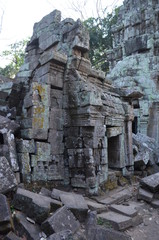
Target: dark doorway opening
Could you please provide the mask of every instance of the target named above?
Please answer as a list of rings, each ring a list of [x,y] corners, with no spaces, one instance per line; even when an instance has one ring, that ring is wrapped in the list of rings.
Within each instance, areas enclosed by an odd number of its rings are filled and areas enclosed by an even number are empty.
[[[120,168],[120,139],[119,135],[117,136],[108,138],[108,166],[109,168],[113,168],[115,169]]]
[[[4,138],[2,133],[0,133],[0,143],[1,145],[4,144]]]
[[[134,119],[132,123],[132,132],[135,134],[137,134],[138,128],[138,118],[136,117],[134,117]]]

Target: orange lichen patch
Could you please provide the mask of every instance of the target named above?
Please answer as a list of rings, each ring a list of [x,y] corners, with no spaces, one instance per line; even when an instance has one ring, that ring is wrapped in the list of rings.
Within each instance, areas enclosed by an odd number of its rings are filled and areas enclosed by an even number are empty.
[[[45,112],[45,107],[43,106],[34,106],[33,111],[33,115],[37,115],[42,114]]]
[[[39,129],[43,129],[44,123],[44,118],[43,117],[39,118],[34,117],[33,120],[33,128]]]
[[[33,91],[37,90],[38,91],[42,101],[43,99],[44,101],[44,98],[46,94],[46,90],[42,85],[35,83],[37,84],[34,83],[33,87]]]

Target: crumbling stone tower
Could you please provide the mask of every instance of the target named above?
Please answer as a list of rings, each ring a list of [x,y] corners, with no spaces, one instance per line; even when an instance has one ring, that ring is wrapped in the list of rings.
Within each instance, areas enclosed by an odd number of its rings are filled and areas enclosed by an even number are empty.
[[[125,0],[123,4],[120,8],[117,22],[113,29],[113,49],[108,52],[110,64],[110,73],[107,77],[113,81],[113,85],[124,90],[124,94],[131,92],[132,98],[132,103],[134,110],[133,133],[141,133],[153,138],[155,138],[157,145],[159,142],[159,124],[159,113],[158,109],[159,103],[159,63],[159,0]]]
[[[133,115],[131,106],[116,93],[111,83],[106,80],[103,72],[97,71],[91,68],[91,64],[88,58],[89,44],[89,35],[80,20],[74,21],[70,19],[61,20],[61,15],[59,11],[55,10],[39,22],[34,25],[34,30],[33,35],[26,49],[27,55],[25,59],[25,63],[21,68],[17,76],[17,82],[20,82],[25,91],[21,92],[22,97],[18,107],[22,111],[17,117],[21,125],[20,137],[17,140],[17,148],[21,174],[23,181],[59,181],[65,184],[69,184],[74,187],[84,188],[91,194],[97,193],[99,186],[107,180],[109,167],[121,170],[124,174],[133,172],[132,145],[132,138],[131,133]]]

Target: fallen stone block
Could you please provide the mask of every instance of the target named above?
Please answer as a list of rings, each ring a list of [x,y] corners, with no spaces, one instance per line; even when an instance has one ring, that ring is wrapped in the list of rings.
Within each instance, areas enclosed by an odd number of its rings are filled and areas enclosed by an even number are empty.
[[[159,172],[157,173],[156,173],[142,179],[141,179],[140,183],[142,187],[148,189],[152,192],[157,192],[159,189]]]
[[[11,190],[17,186],[17,181],[15,176],[9,164],[8,160],[4,157],[0,157],[0,193],[5,193]]]
[[[86,201],[82,195],[72,193],[63,191],[57,189],[53,189],[52,194],[51,192],[51,197],[56,199],[60,199],[65,206],[72,211],[78,220],[83,221],[85,220],[87,214],[88,208],[87,202]]]
[[[73,238],[72,231],[68,230],[65,230],[58,233],[55,233],[51,235],[46,239],[48,240],[62,240],[60,239],[67,240],[73,240]]]
[[[88,211],[87,217],[85,223],[85,224],[87,231],[90,227],[98,225],[97,224],[97,215],[96,211]]]
[[[105,197],[101,199],[102,198],[96,198],[97,202],[108,205],[113,204],[118,204],[123,202],[131,198],[131,193],[127,190],[125,189],[121,191],[116,193],[109,197]]]
[[[151,203],[152,207],[157,208],[159,208],[159,200],[153,200]]]
[[[117,239],[124,240],[131,240],[132,238],[124,233],[117,231],[113,229],[100,226],[98,226],[90,228],[89,234],[87,234],[87,240],[119,240]]]
[[[85,227],[87,239],[89,239],[89,236],[92,236],[92,229],[97,227],[97,215],[96,211],[88,211],[87,217],[85,223]]]
[[[132,196],[132,194],[126,189],[124,189],[120,191],[115,194],[114,194],[111,196],[115,201],[116,204],[118,204],[130,199]]]
[[[103,211],[108,211],[108,207],[106,205],[98,203],[90,199],[85,198],[87,204],[89,209],[92,211],[96,211],[98,213],[105,212]]]
[[[6,196],[5,196],[1,194],[0,195],[0,233],[5,233],[9,232],[12,228],[13,225],[12,222],[11,214],[9,205],[8,204]]]
[[[14,217],[14,222],[16,231],[18,235],[19,236],[23,239],[36,240],[40,239],[40,233],[41,231],[39,226],[35,224],[33,224],[28,221],[27,221],[26,217],[23,213],[17,212],[16,213]]]
[[[23,212],[28,216],[37,222],[37,223],[41,223],[48,218],[50,212],[52,212],[56,210],[62,206],[62,204],[61,202],[39,194],[35,193],[29,191],[24,189],[18,188],[13,200],[13,204],[15,208]]]
[[[48,236],[54,233],[57,233],[65,230],[69,230],[73,232],[71,233],[74,233],[79,229],[80,225],[78,219],[77,221],[75,217],[73,214],[70,210],[68,210],[66,206],[63,206],[63,207],[59,209],[50,217],[45,221],[42,223],[41,228],[45,233]]]
[[[9,232],[4,238],[4,240],[20,240],[20,238],[12,232]]]
[[[104,205],[109,206],[107,205],[115,204],[116,203],[116,199],[115,199],[111,197],[103,197],[105,198],[101,197],[103,198],[96,198],[97,202]]]
[[[68,192],[62,191],[54,188],[52,191],[51,196],[54,200],[55,199],[60,200],[60,195],[63,194],[70,194]]]
[[[40,194],[47,197],[51,197],[51,191],[49,189],[42,187],[39,193]]]
[[[113,211],[124,215],[129,217],[133,217],[137,215],[137,211],[133,206],[129,206],[121,205],[113,204],[108,208]]]
[[[121,214],[110,211],[109,212],[103,213],[97,215],[98,221],[104,224],[105,224],[110,227],[114,228],[116,230],[124,230],[130,227],[131,225],[132,227],[132,218],[122,215]]]
[[[132,226],[135,227],[141,224],[142,222],[143,224],[143,217],[140,215],[138,214],[132,218]]]
[[[138,191],[137,199],[139,200],[143,200],[150,203],[152,201],[153,197],[153,193],[150,192],[145,190],[146,189],[144,189],[140,187]]]
[[[80,222],[85,221],[88,209],[87,203],[86,202],[83,196],[78,194],[70,193],[66,194],[60,194],[60,198],[62,202],[66,207],[72,211],[75,216]]]
[[[73,236],[73,240],[87,240],[84,229],[79,229]]]

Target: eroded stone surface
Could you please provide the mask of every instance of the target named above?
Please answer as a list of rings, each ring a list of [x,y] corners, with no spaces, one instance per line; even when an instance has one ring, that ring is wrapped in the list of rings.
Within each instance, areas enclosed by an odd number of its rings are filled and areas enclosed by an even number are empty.
[[[61,202],[54,200],[49,197],[43,196],[39,194],[35,193],[29,191],[24,189],[18,188],[16,193],[14,197],[13,204],[15,208],[22,211],[28,216],[35,220],[36,222],[41,223],[45,220],[46,220],[49,215],[50,212],[54,211],[62,206]]]
[[[0,233],[5,233],[9,232],[12,228],[12,219],[10,209],[6,196],[2,194],[0,194]]]
[[[141,179],[140,183],[142,187],[143,185],[143,187],[148,189],[152,192],[155,192],[159,190],[159,173],[155,173],[157,174],[153,174],[149,176],[142,179]]]
[[[108,226],[112,227],[116,230],[124,230],[130,227],[131,225],[132,227],[132,218],[126,216],[110,211],[109,212],[103,213],[97,215],[98,219],[101,219],[98,221],[102,221],[102,222],[107,224]]]
[[[10,232],[5,236],[4,240],[20,240],[20,238],[12,232]]]
[[[47,235],[51,235],[51,234],[59,232],[65,230],[70,230],[74,233],[79,229],[80,225],[78,221],[74,216],[73,213],[64,206],[58,210],[49,218],[46,221],[42,223],[42,229]]]
[[[159,9],[156,1],[132,1],[134,0],[127,1],[125,0],[120,8],[116,23],[112,28],[113,48],[107,52],[110,65],[110,71],[107,78],[113,82],[117,89],[120,88],[123,96],[127,98],[132,97],[132,105],[134,106],[134,110],[133,133],[140,133],[150,137],[158,143],[159,135],[157,131],[157,125],[159,112],[158,111],[158,102],[159,96],[157,79],[158,77],[158,41],[159,37],[158,32],[158,21],[156,17],[156,8]],[[158,161],[158,150],[157,153],[157,158],[154,156],[150,157],[150,162],[151,161]],[[143,155],[144,159],[139,156],[141,161],[146,162],[149,158]]]
[[[32,240],[38,240],[40,237],[40,233],[41,231],[38,225],[35,225],[27,221],[26,217],[23,213],[17,212],[15,216],[14,222],[15,222],[16,231],[18,231],[19,236],[22,238],[26,238]]]
[[[139,200],[143,200],[150,203],[152,201],[153,197],[153,193],[150,192],[140,187],[138,191],[138,193],[137,197]]]
[[[17,181],[13,172],[9,164],[7,159],[4,157],[0,157],[0,191],[1,193],[5,193],[11,190],[17,186]]]
[[[124,215],[126,216],[133,217],[137,215],[137,210],[132,206],[128,206],[122,205],[112,204],[109,208],[113,211]]]
[[[97,227],[92,227],[90,230],[90,232],[88,236],[87,234],[87,239],[90,240],[112,240],[116,239],[125,240],[129,240],[133,239],[129,236],[121,232],[117,231],[113,229],[108,228],[99,226],[95,226]]]
[[[104,204],[108,205],[113,204],[118,204],[124,202],[126,200],[130,199],[132,195],[129,191],[130,190],[124,189],[120,191],[116,194],[116,193],[111,195],[110,197],[98,197],[96,198],[98,202]]]
[[[71,210],[79,221],[85,221],[88,209],[87,203],[82,195],[78,194],[70,193],[66,194],[60,194],[60,198],[62,202],[67,208]]]
[[[69,230],[65,230],[58,233],[55,233],[51,235],[46,239],[48,240],[62,240],[60,239],[67,240],[73,240],[73,236],[71,231]]]
[[[85,199],[89,209],[92,211],[96,211],[98,213],[105,211],[107,211],[107,209],[108,209],[106,205],[98,203],[90,199]]]

